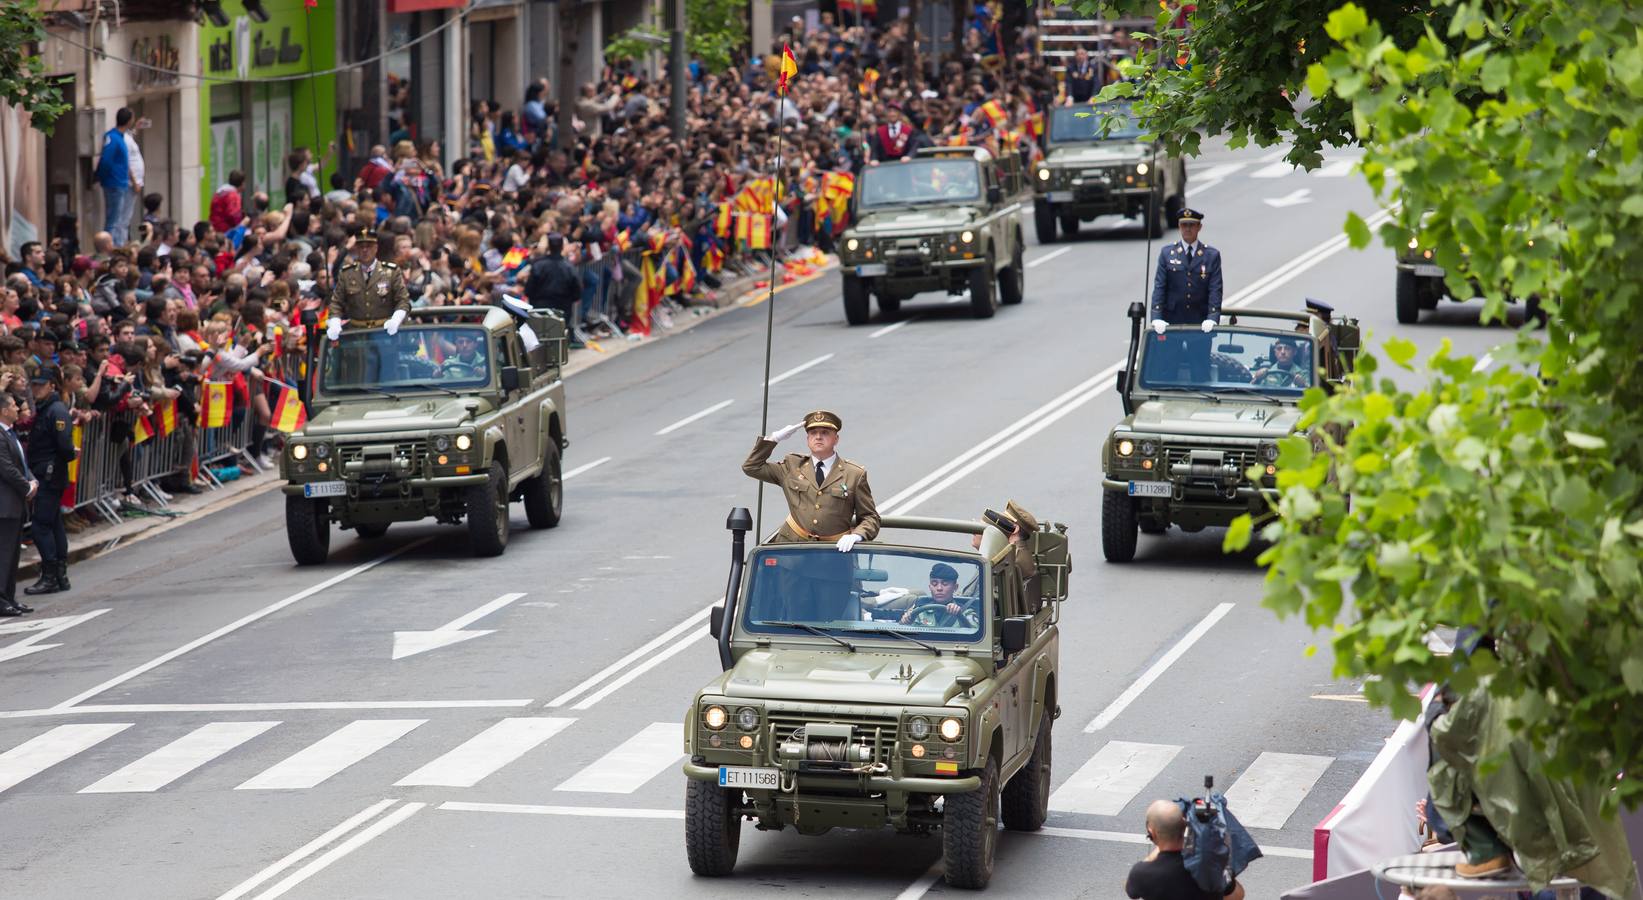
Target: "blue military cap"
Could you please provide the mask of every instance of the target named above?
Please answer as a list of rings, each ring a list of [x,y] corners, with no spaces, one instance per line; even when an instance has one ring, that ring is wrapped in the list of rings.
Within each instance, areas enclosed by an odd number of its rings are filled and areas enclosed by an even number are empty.
[[[1308,297],[1305,300],[1305,306],[1308,312],[1329,321],[1334,310],[1333,306],[1323,301]]]
[[[1195,209],[1189,208],[1183,208],[1178,217],[1178,222],[1197,222],[1201,223],[1203,219],[1203,214]]]

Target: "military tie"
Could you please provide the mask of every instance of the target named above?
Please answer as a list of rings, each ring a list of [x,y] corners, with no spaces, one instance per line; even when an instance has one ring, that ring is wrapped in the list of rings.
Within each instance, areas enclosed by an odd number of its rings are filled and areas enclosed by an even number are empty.
[[[816,463],[816,483],[819,490],[822,485],[825,477],[825,467],[823,462],[819,460]]]

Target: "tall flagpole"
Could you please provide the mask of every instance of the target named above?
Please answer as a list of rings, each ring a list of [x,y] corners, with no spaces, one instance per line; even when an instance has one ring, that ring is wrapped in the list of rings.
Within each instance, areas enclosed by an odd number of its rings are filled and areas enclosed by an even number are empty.
[[[778,71],[777,150],[772,191],[772,207],[769,231],[771,259],[771,272],[766,303],[767,309],[767,326],[761,408],[761,436],[768,435],[768,398],[770,386],[774,319],[774,296],[776,289],[778,263],[777,238],[775,230],[776,214],[780,199],[779,190],[782,182],[783,158],[782,121],[788,89],[788,76],[785,66],[792,51],[784,42],[782,58]],[[764,483],[761,479],[758,489],[755,534],[763,541],[762,518]]]

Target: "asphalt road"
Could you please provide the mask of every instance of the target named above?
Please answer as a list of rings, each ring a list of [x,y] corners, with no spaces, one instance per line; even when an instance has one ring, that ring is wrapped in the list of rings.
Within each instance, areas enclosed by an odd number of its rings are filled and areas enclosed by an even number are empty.
[[[765,306],[755,304],[571,378],[565,522],[553,532],[530,532],[516,504],[513,542],[501,560],[473,561],[460,528],[399,525],[374,542],[337,534],[328,566],[299,570],[289,561],[278,495],[265,495],[74,568],[75,591],[38,604],[32,632],[0,626],[0,868],[4,898],[315,898],[737,896],[913,897],[939,893],[939,840],[842,831],[816,838],[745,831],[737,875],[713,882],[692,877],[683,858],[679,723],[694,690],[718,671],[704,613],[725,582],[730,507],[755,504],[756,486],[738,468],[759,429]],[[1134,564],[1107,565],[1099,548],[1099,443],[1120,414],[1110,372],[1128,341],[1125,309],[1151,278],[1144,237],[1133,223],[1101,221],[1075,241],[1028,248],[1027,301],[983,323],[935,294],[906,305],[899,321],[846,327],[834,275],[776,296],[775,364],[770,392],[772,429],[820,406],[844,417],[841,453],[866,465],[884,511],[971,517],[1010,498],[1071,529],[1075,571],[1062,618],[1062,716],[1055,727],[1055,807],[1046,833],[1001,838],[995,896],[1121,897],[1124,872],[1145,852],[1141,814],[1150,799],[1195,794],[1205,773],[1262,800],[1264,858],[1244,877],[1252,898],[1310,881],[1312,829],[1360,775],[1394,725],[1353,698],[1359,686],[1332,678],[1327,651],[1305,656],[1314,635],[1260,607],[1262,576],[1251,555],[1223,556],[1217,531],[1143,538]],[[1374,341],[1394,334],[1479,357],[1510,334],[1477,325],[1477,303],[1448,306],[1419,326],[1397,327],[1392,314],[1392,253],[1340,248],[1345,211],[1375,212],[1366,188],[1340,164],[1314,175],[1274,171],[1275,151],[1213,151],[1194,163],[1189,201],[1207,213],[1203,239],[1223,251],[1228,302],[1296,309],[1310,295],[1360,318]],[[765,522],[782,515],[774,492],[765,497]]]

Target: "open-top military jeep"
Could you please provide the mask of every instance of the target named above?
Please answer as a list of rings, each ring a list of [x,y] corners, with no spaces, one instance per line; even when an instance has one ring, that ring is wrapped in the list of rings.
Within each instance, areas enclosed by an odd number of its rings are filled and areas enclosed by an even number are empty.
[[[567,442],[565,397],[561,371],[567,352],[565,323],[550,311],[533,312],[528,321],[539,343],[527,353],[513,315],[493,305],[415,309],[395,336],[380,328],[344,331],[339,342],[322,341],[306,426],[292,436],[280,460],[288,538],[293,556],[300,565],[321,564],[328,554],[332,521],[368,540],[382,536],[392,522],[433,518],[452,525],[466,519],[475,555],[501,555],[509,539],[509,501],[522,499],[531,527],[554,527],[562,511],[561,453]]]
[[[772,543],[744,555],[743,538],[751,523],[745,508],[731,514],[735,550],[726,605],[712,611],[711,624],[725,672],[698,692],[685,716],[686,846],[690,867],[700,875],[726,875],[734,868],[744,818],[763,831],[791,827],[813,836],[838,827],[925,833],[940,828],[948,883],[983,888],[992,874],[999,819],[1009,829],[1036,831],[1046,820],[1050,779],[1052,723],[1058,712],[1058,602],[1067,595],[1070,566],[1065,526],[1049,523],[1026,535],[1021,551],[994,526],[972,521],[903,517],[884,518],[885,531],[907,533],[908,543],[865,542],[842,554],[829,543]],[[944,536],[958,549],[938,549],[931,542]],[[937,576],[945,577],[948,596],[940,596]]]
[[[869,293],[877,296],[880,313],[895,316],[903,301],[922,291],[943,291],[955,296],[969,290],[972,313],[979,318],[992,318],[999,304],[1019,304],[1024,296],[1023,238],[1015,215],[1020,205],[1010,200],[1005,187],[1018,156],[997,160],[984,147],[925,147],[908,159],[866,167],[857,177],[853,205],[853,224],[840,239],[844,310],[851,326],[869,321]]]
[[[1135,557],[1139,532],[1162,536],[1172,524],[1192,533],[1208,526],[1224,527],[1241,514],[1267,515],[1276,493],[1278,441],[1298,431],[1300,397],[1309,387],[1334,388],[1352,368],[1360,342],[1357,320],[1302,312],[1245,309],[1223,312],[1221,326],[1206,334],[1197,325],[1169,327],[1162,336],[1143,328],[1144,308],[1139,302],[1131,305],[1132,335],[1127,366],[1116,378],[1126,417],[1111,431],[1103,447],[1102,544],[1107,560],[1126,563]]]
[[[1160,238],[1168,226],[1174,224],[1184,206],[1187,177],[1184,159],[1165,155],[1159,142],[1142,140],[1144,128],[1131,115],[1127,101],[1057,107],[1048,113],[1046,156],[1033,169],[1035,231],[1041,244],[1054,242],[1058,223],[1064,237],[1076,236],[1080,223],[1109,213],[1141,219],[1150,237]],[[1103,122],[1110,117],[1113,121],[1109,130]]]

